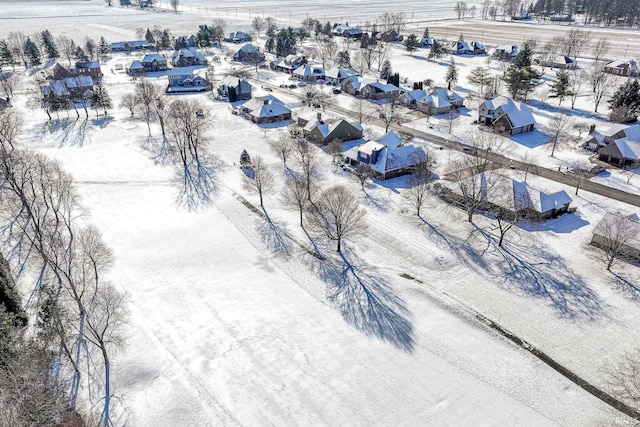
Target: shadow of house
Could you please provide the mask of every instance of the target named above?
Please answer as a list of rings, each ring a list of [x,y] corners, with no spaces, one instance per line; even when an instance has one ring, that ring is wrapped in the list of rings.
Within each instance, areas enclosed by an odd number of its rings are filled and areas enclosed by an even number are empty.
[[[303,128],[303,135],[310,140],[320,144],[327,144],[335,139],[346,141],[361,139],[363,135],[363,127],[359,124],[352,124],[344,119],[327,115],[310,109],[306,109],[298,115],[298,125]]]
[[[395,131],[390,131],[376,141],[369,141],[348,150],[343,153],[343,158],[345,162],[353,166],[360,164],[368,165],[376,178],[383,180],[411,173],[416,164],[420,162],[427,157],[422,148],[411,144],[403,145],[403,140]]]
[[[233,76],[226,76],[220,83],[218,86],[217,91],[220,96],[228,98],[229,102],[235,102],[241,100],[247,100],[251,99],[252,86],[246,79]]]
[[[167,94],[188,93],[203,92],[210,89],[210,83],[204,78],[193,73],[191,69],[187,68],[175,68],[167,72],[168,80],[168,85],[166,91]]]
[[[207,60],[196,48],[190,47],[192,48],[183,48],[178,50],[173,53],[171,62],[174,67],[204,66],[208,64]]]

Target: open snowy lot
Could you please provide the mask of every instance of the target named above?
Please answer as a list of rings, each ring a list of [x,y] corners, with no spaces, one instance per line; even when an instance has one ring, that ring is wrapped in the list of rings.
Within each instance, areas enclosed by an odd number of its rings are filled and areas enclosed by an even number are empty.
[[[363,190],[319,148],[321,186],[344,183],[367,210],[367,233],[347,243],[342,257],[321,236],[309,235],[298,225],[296,213],[283,209],[280,194],[286,172],[270,145],[287,127],[258,126],[230,113],[229,104],[213,100],[212,94],[183,96],[201,99],[214,117],[207,154],[214,166],[216,187],[210,202],[191,210],[179,202],[180,172],[173,164],[157,164],[145,122],[122,108],[113,109],[107,118],[67,118],[64,112],[49,123],[44,112],[27,108],[28,86],[25,82],[16,95],[14,106],[24,112],[26,125],[20,143],[59,160],[74,178],[90,221],[100,229],[117,259],[109,278],[128,295],[130,314],[126,345],[113,360],[116,425],[153,426],[270,425],[602,426],[627,421],[625,417],[482,323],[477,316],[486,317],[537,348],[594,385],[605,388],[604,366],[637,347],[640,326],[637,285],[640,281],[639,266],[623,263],[607,274],[595,248],[588,246],[593,228],[606,212],[638,213],[638,208],[585,192],[538,177],[528,177],[534,187],[571,194],[577,211],[540,225],[515,227],[501,249],[495,243],[496,227],[492,219],[477,214],[474,225],[466,222],[466,214],[432,197],[421,220],[402,201],[407,178],[368,182]],[[193,33],[199,24],[218,14],[228,17],[230,25],[248,25],[247,5],[266,13],[285,3],[293,21],[307,14],[336,21],[343,15],[326,14],[297,2],[230,2],[223,11],[196,1],[184,2],[181,14],[109,8],[98,2],[7,2],[0,13],[0,38],[10,31],[46,29],[79,38],[104,35],[111,41],[133,38],[136,27],[170,26],[175,35]],[[556,99],[529,103],[539,124],[535,132],[503,141],[502,152],[515,160],[529,152],[536,164],[555,169],[590,154],[576,150],[580,138],[551,157],[544,132],[551,118],[561,110]],[[435,85],[443,85],[449,58],[427,62],[425,50],[411,55],[395,44],[390,55],[392,67],[413,82],[433,77]],[[263,157],[276,176],[276,188],[265,196],[265,211],[261,213],[256,195],[243,190],[243,174],[236,165],[242,150]],[[477,103],[470,103],[449,135],[444,118],[408,115],[401,125],[461,140],[476,129]],[[102,65],[107,88],[115,104],[136,84],[128,76],[110,71],[131,57],[117,54]],[[515,32],[513,24],[466,23],[464,33],[500,44]],[[578,121],[607,129],[606,115],[594,114],[590,97],[584,95],[570,113]],[[465,78],[473,68],[488,64],[484,57],[455,57],[460,73],[457,90],[464,95],[472,90]],[[614,169],[593,180],[640,195],[638,177],[629,182]],[[429,140],[414,139],[434,155],[437,173],[443,177],[449,159],[462,154],[441,149]],[[303,89],[273,93],[298,112]],[[258,94],[260,80],[278,85],[289,76],[262,70],[255,81]],[[225,44],[215,76],[220,79],[232,65],[223,58],[238,46]],[[360,19],[373,19],[386,7],[384,2],[369,2]],[[434,32],[460,33],[458,23],[433,23]],[[423,19],[433,9],[421,1],[412,18]],[[336,106],[349,108],[354,98],[344,94],[334,96]],[[384,133],[381,127],[365,122],[366,136],[377,137]],[[501,170],[501,174],[522,179],[521,171]],[[633,31],[611,32],[614,39],[629,37]],[[435,9],[443,13],[453,6],[444,2]],[[153,123],[152,134],[159,139],[160,127]],[[494,61],[489,65],[497,73],[501,66]],[[165,76],[153,80],[166,85]]]

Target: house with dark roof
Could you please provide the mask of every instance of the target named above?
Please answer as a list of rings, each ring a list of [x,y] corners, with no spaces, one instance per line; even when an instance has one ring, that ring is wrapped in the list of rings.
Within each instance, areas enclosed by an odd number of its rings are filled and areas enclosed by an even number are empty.
[[[636,168],[640,163],[640,141],[635,141],[625,138],[620,138],[598,150],[598,156],[599,160],[621,167],[629,167]]]
[[[238,62],[249,63],[253,64],[262,62],[265,60],[265,56],[257,47],[252,44],[244,44],[233,56],[233,60]]]
[[[231,32],[227,38],[224,40],[226,41],[238,44],[240,43],[244,43],[252,41],[251,40],[251,36],[248,34],[242,31],[238,31],[236,32]]]
[[[352,148],[343,153],[343,157],[346,162],[353,166],[360,164],[364,164],[370,167],[377,178],[383,180],[407,174],[412,172],[416,164],[427,158],[426,154],[421,147],[410,144],[404,144],[402,139],[395,131],[390,131],[382,137],[373,141],[368,141],[362,144]]]
[[[577,67],[577,62],[576,60],[565,55],[560,55],[550,56],[542,54],[538,54],[533,56],[533,63],[538,65],[561,69],[572,69]]]
[[[445,46],[445,50],[447,53],[461,55],[465,54],[468,55],[474,55],[485,54],[486,50],[484,46],[479,42],[473,41],[469,43],[461,39]]]
[[[285,72],[291,74],[295,70],[301,66],[307,64],[307,60],[305,56],[298,56],[292,54],[284,58],[280,58],[273,60],[270,64],[270,68],[275,71],[280,71]]]
[[[340,82],[342,90],[347,93],[353,96],[359,96],[363,95],[363,91],[364,87],[371,83],[373,83],[376,81],[357,75],[353,75],[344,79]]]
[[[167,59],[163,56],[156,53],[151,53],[153,54],[148,54],[144,56],[144,57],[140,62],[144,68],[145,72],[151,72],[164,71],[168,70],[168,63]]]
[[[143,76],[146,72],[144,65],[142,64],[140,60],[134,60],[127,66],[126,71],[127,74],[133,77],[138,77]]]
[[[303,135],[314,142],[321,144],[327,144],[333,140],[347,141],[361,139],[363,135],[363,127],[359,124],[353,124],[341,118],[325,114],[321,112],[310,109],[306,109],[297,116],[297,124],[303,128]]]
[[[492,53],[492,57],[497,59],[509,61],[513,60],[519,53],[521,51],[517,45],[499,45],[494,49]]]
[[[171,62],[174,67],[204,66],[208,64],[208,62],[204,55],[199,52],[196,48],[193,47],[189,48],[183,48],[178,50],[173,53]]]
[[[247,100],[251,99],[252,86],[246,79],[233,76],[227,76],[218,84],[217,91],[220,96],[228,98],[229,102],[235,102],[241,100]]]
[[[175,68],[167,71],[168,81],[168,85],[165,93],[171,94],[188,93],[203,92],[210,89],[210,84],[208,80],[196,74],[189,68]]]
[[[349,38],[354,38],[358,39],[362,38],[363,34],[363,29],[355,27],[351,27],[347,24],[341,24],[333,28],[332,33],[335,36],[339,36]]]

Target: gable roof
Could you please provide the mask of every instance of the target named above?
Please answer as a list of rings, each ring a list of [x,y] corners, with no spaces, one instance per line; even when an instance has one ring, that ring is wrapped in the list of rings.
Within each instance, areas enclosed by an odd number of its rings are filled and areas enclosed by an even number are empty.
[[[617,221],[622,221],[623,227],[633,233],[632,237],[624,244],[626,245],[640,250],[640,222],[636,219],[638,215],[634,214],[624,217],[611,213],[607,213],[600,221],[593,230],[593,234],[607,238],[612,234],[608,230],[617,229],[620,223],[616,224]]]
[[[626,159],[631,159],[636,161],[640,160],[640,142],[633,141],[626,139],[621,138],[615,141],[614,143],[622,155]]]
[[[556,209],[560,209],[572,201],[571,197],[563,190],[558,192],[549,194],[532,188],[525,182],[520,182],[514,179],[512,182],[514,202],[514,206],[516,210],[524,209],[528,208],[540,213],[545,213]]]
[[[240,93],[248,93],[252,91],[252,86],[246,79],[228,75],[220,82],[220,86],[234,87],[240,87]]]
[[[149,53],[151,54],[146,54],[143,58],[141,62],[144,63],[149,63],[155,60],[159,62],[165,62],[167,61],[165,57],[159,54],[155,53]]]

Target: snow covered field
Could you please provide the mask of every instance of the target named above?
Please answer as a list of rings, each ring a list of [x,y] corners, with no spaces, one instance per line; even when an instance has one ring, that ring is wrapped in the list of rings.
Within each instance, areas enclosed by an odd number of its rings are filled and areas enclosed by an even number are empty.
[[[582,191],[573,199],[578,211],[533,228],[523,226],[510,233],[504,250],[491,243],[496,227],[488,217],[476,216],[477,228],[465,222],[465,214],[432,198],[422,222],[401,201],[407,178],[367,183],[364,193],[350,175],[331,164],[330,156],[321,153],[321,184],[341,183],[349,187],[367,209],[368,234],[347,244],[344,256],[351,268],[322,239],[312,236],[313,242],[297,224],[297,214],[282,209],[279,194],[285,170],[267,143],[285,129],[259,127],[229,112],[229,106],[206,95],[189,95],[205,101],[215,117],[208,154],[218,160],[213,204],[191,211],[177,203],[178,185],[173,166],[154,164],[153,153],[145,148],[146,124],[116,107],[108,120],[57,120],[51,125],[42,111],[27,111],[25,87],[14,101],[29,119],[21,143],[60,160],[74,178],[90,217],[118,258],[110,278],[128,294],[131,317],[126,346],[114,360],[117,425],[150,426],[268,425],[607,426],[624,417],[476,319],[476,313],[488,317],[597,386],[604,386],[603,366],[636,347],[640,334],[638,295],[632,286],[640,282],[640,268],[626,263],[615,269],[617,276],[606,274],[596,249],[588,246],[593,228],[606,211],[635,212],[639,209]],[[98,2],[8,2],[2,5],[0,37],[9,31],[25,29],[25,22],[77,37],[132,38],[137,26],[170,25],[175,34],[194,32],[203,15],[190,10],[207,4],[193,2],[180,14],[108,9]],[[532,152],[538,164],[555,168],[587,153],[577,152],[574,143],[550,159],[543,133],[550,118],[558,111],[557,100],[531,103],[539,127],[535,133],[505,141],[504,151],[514,158]],[[265,196],[265,208],[271,223],[246,206],[259,202],[242,188],[242,172],[235,166],[242,150],[263,156],[277,176],[278,189]],[[413,57],[394,45],[391,60],[394,69],[413,81],[430,77],[442,86],[448,58],[427,62],[421,49]],[[103,65],[106,85],[116,105],[122,95],[134,89],[128,76],[108,72],[125,55],[116,55]],[[578,120],[607,128],[605,117],[592,113],[591,99],[585,95],[571,114]],[[464,94],[471,90],[465,79],[471,69],[486,64],[486,57],[455,58],[460,70],[459,91]],[[402,125],[446,135],[446,126],[440,119],[413,117]],[[473,104],[452,131],[458,139],[475,129]],[[435,152],[437,173],[442,174],[452,153],[421,140],[417,142]],[[531,184],[549,191],[564,190],[573,195],[573,188],[532,176]],[[626,186],[626,179],[615,170],[594,179],[614,187]],[[286,2],[295,16],[320,14],[295,2]],[[261,78],[277,84],[287,76],[263,71]],[[386,6],[371,1],[365,12],[374,17]],[[348,107],[353,98],[343,94],[334,97],[338,106]],[[307,253],[314,243],[328,259],[320,260]],[[367,135],[380,136],[384,129],[365,123]],[[215,70],[219,77],[232,65],[223,61]],[[293,96],[274,93],[292,105],[300,105]],[[626,190],[640,193],[635,177]],[[503,170],[503,174],[521,178],[521,171]],[[257,7],[270,8],[274,2],[259,2]],[[51,20],[28,18],[49,13]]]

